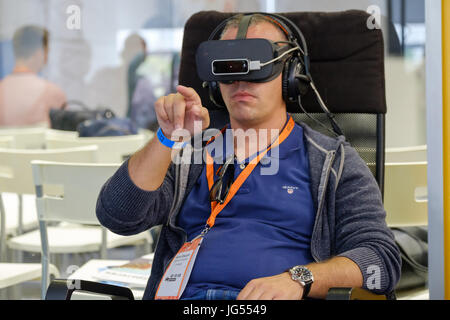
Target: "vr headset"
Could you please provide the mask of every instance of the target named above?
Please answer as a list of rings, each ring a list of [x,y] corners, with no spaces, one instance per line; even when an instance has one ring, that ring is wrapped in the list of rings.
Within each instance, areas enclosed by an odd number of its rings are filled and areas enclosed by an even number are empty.
[[[239,22],[236,40],[217,40],[219,34],[233,17],[227,19],[217,26],[211,34],[208,40],[201,43],[196,51],[196,61],[198,77],[203,81],[203,86],[208,88],[211,101],[218,107],[223,108],[224,104],[220,91],[219,83],[231,83],[235,81],[266,82],[273,80],[282,73],[282,94],[287,107],[287,111],[295,113],[303,112],[308,115],[301,104],[301,96],[305,95],[309,88],[313,90],[321,107],[327,115],[336,134],[342,136],[342,132],[334,121],[334,117],[327,108],[321,98],[315,86],[309,71],[309,62],[308,49],[303,34],[292,21],[282,15],[263,13],[258,13],[274,24],[278,26],[288,40],[275,42],[265,39],[246,39],[247,31],[254,13],[243,14]]]
[[[234,16],[222,22],[211,34],[208,41],[202,42],[198,48],[196,54],[197,71],[200,79],[207,82],[222,82],[241,81],[264,82],[271,81],[283,71],[287,60],[294,58],[301,61],[303,71],[308,72],[309,60],[308,60],[306,44],[303,36],[297,26],[285,17],[273,14],[263,14],[268,20],[279,26],[283,33],[286,35],[287,41],[274,42],[266,39],[246,39],[246,34],[252,18],[254,14],[247,14],[243,16],[239,23],[237,35],[235,40],[216,40],[219,33]],[[295,27],[295,34],[290,30]],[[298,42],[299,38],[302,43],[301,47]],[[291,24],[290,29],[285,23]]]
[[[236,40],[214,40],[201,43],[197,51],[196,57],[199,77],[204,81],[216,81],[220,82],[241,81],[264,82],[272,80],[276,76],[278,76],[283,69],[282,59],[291,52],[300,49],[297,47],[291,48],[287,45],[280,48],[276,43],[266,39],[240,39]]]

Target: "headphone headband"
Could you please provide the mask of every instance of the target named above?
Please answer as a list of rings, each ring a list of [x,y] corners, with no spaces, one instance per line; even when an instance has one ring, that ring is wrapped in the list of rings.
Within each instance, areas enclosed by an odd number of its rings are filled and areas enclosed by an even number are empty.
[[[309,58],[307,45],[303,34],[295,23],[294,23],[288,18],[278,14],[259,12],[253,12],[249,13],[243,13],[244,16],[249,16],[259,14],[268,18],[275,24],[285,33],[289,41],[295,42],[303,50],[305,73],[307,75],[309,75]],[[233,15],[220,23],[213,31],[209,36],[208,40],[214,40],[218,35],[219,31],[223,30],[223,29],[229,21],[236,17],[238,15]],[[291,28],[287,25],[288,23]],[[299,44],[298,39],[300,42]]]

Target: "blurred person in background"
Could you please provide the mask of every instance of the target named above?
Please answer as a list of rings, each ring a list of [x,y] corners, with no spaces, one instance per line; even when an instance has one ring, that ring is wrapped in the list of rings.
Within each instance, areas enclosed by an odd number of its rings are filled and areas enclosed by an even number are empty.
[[[49,32],[44,28],[36,26],[23,26],[14,33],[13,40],[13,45],[15,60],[15,65],[12,73],[4,78],[0,83],[0,126],[22,126],[46,123],[50,125],[49,112],[50,108],[60,108],[66,103],[66,95],[57,85],[40,77],[38,74],[47,63],[49,50],[48,46],[49,38]]]
[[[111,109],[118,117],[126,117],[129,107],[129,89],[134,90],[129,85],[128,81],[130,64],[133,63],[135,58],[140,57],[145,57],[146,49],[146,44],[143,38],[134,32],[126,38],[123,49],[120,56],[121,60],[119,66],[109,66],[102,69],[95,73],[89,84],[88,105],[99,106]]]

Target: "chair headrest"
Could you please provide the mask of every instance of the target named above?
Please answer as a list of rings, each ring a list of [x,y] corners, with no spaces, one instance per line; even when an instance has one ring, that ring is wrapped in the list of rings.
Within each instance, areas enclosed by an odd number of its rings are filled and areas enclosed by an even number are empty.
[[[341,12],[293,12],[281,14],[293,21],[300,29],[304,36],[308,47],[311,64],[310,70],[315,83],[323,99],[332,113],[386,113],[384,65],[384,47],[382,31],[378,29],[371,29],[367,27],[367,22],[370,16],[366,11],[350,10]],[[208,90],[202,87],[202,81],[197,77],[195,55],[198,46],[203,41],[207,40],[210,34],[219,23],[235,14],[212,11],[203,11],[192,15],[185,25],[179,79],[180,84],[192,87],[199,93],[204,106],[212,110],[216,108],[209,99]],[[311,89],[303,98],[302,103],[308,112],[322,112]]]

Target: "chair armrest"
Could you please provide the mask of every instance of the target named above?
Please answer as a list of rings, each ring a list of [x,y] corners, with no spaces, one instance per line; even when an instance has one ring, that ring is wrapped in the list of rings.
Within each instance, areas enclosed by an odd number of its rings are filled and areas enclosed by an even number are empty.
[[[89,281],[81,280],[56,279],[51,282],[46,294],[45,300],[71,300],[72,294],[76,291],[80,291],[108,296],[111,300],[135,300],[132,291],[128,288],[107,284]]]
[[[395,300],[396,298],[394,293],[386,295],[375,294],[365,289],[359,288],[350,288],[330,288],[327,295],[326,300]]]

